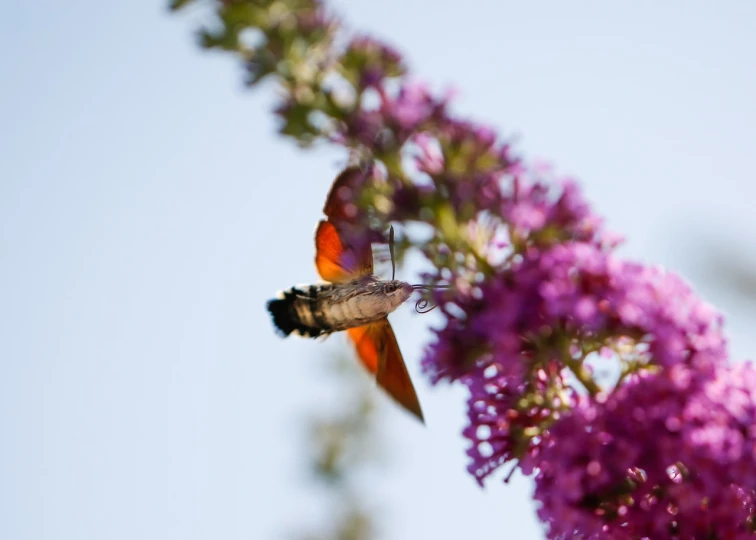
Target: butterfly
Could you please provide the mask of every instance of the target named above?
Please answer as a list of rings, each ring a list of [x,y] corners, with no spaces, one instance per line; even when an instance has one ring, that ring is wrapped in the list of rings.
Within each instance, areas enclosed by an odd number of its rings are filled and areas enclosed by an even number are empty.
[[[284,337],[293,333],[312,338],[345,330],[355,347],[362,365],[376,378],[377,383],[398,403],[422,422],[424,418],[415,390],[406,367],[393,330],[387,316],[405,302],[416,289],[428,287],[421,285],[413,285],[396,279],[383,280],[374,275],[372,248],[369,239],[360,242],[349,239],[354,236],[346,233],[363,219],[355,204],[350,200],[357,182],[363,173],[358,167],[350,167],[343,171],[334,181],[324,207],[325,218],[318,223],[315,236],[315,264],[319,275],[329,283],[314,285],[293,287],[266,303],[275,327]],[[389,235],[389,246],[393,260],[393,227]]]

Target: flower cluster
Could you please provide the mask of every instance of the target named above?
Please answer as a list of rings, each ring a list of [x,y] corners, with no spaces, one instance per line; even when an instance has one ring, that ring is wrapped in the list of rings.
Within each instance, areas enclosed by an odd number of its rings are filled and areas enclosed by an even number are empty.
[[[695,380],[695,369],[678,366],[653,375],[645,373],[634,377],[618,388],[605,400],[583,400],[550,428],[548,444],[543,445],[539,458],[535,498],[541,502],[540,517],[550,525],[551,537],[572,538],[577,531],[586,536],[609,538],[727,538],[750,537],[756,469],[754,450],[756,446],[756,404],[753,393],[756,386],[756,372],[751,365],[718,368],[715,376],[708,380]]]
[[[446,319],[446,327],[436,333],[437,340],[430,346],[424,364],[433,381],[457,379],[481,366],[476,357],[478,353],[484,358],[483,369],[493,363],[508,374],[525,369],[529,363],[522,358],[530,353],[554,354],[568,364],[577,353],[579,361],[584,351],[614,346],[626,350],[630,341],[639,354],[634,368],[683,364],[693,366],[701,376],[707,376],[726,359],[725,341],[721,331],[721,316],[708,305],[697,298],[686,284],[673,274],[615,258],[613,254],[592,243],[566,242],[543,248],[529,246],[496,274],[464,292],[458,290],[438,292],[438,298]],[[536,357],[534,367],[546,358]],[[664,302],[668,298],[674,298],[674,302]]]
[[[205,46],[238,52],[248,65],[252,85],[269,76],[282,88],[281,132],[305,146],[320,142],[344,146],[355,165],[339,196],[353,203],[350,217],[354,238],[377,239],[370,233],[392,222],[402,227],[397,246],[399,255],[413,246],[428,258],[433,270],[424,276],[429,283],[450,286],[433,294],[444,318],[421,362],[431,382],[458,382],[469,389],[468,422],[463,433],[469,442],[470,472],[480,482],[504,465],[535,475],[539,514],[552,538],[591,537],[599,538],[678,537],[734,538],[749,535],[753,527],[756,481],[756,371],[749,365],[729,367],[721,316],[672,273],[623,260],[614,253],[619,240],[608,233],[572,180],[557,178],[545,167],[525,164],[491,128],[454,116],[449,105],[451,94],[437,94],[409,77],[401,55],[380,41],[362,36],[346,39],[342,24],[317,0],[215,0],[217,25],[203,36]],[[242,39],[244,30],[253,30],[260,39],[251,47]],[[175,8],[192,0],[174,0]]]

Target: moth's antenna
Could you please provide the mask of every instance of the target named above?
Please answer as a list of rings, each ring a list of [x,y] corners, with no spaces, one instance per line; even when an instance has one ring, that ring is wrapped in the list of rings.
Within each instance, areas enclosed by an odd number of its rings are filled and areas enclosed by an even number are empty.
[[[389,248],[392,267],[392,280],[396,279],[395,278],[395,270],[394,247],[394,230],[391,224],[389,231]]]

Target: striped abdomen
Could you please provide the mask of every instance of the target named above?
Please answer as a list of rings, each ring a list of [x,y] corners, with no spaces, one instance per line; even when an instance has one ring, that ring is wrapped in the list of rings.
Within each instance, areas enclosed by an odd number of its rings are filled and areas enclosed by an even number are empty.
[[[282,293],[282,297],[268,302],[268,308],[272,315],[274,324],[285,336],[295,331],[304,336],[313,337],[364,325],[384,318],[408,298],[412,291],[408,284],[398,281],[383,281],[373,279],[340,284],[314,285],[298,288],[294,287]]]

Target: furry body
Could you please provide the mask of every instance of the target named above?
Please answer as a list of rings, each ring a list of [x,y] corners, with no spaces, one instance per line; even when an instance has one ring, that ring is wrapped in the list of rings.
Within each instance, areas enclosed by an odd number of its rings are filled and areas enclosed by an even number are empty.
[[[279,298],[269,301],[267,306],[279,331],[285,336],[295,332],[307,337],[314,337],[369,324],[384,318],[408,299],[412,292],[412,287],[407,283],[396,280],[385,281],[372,277],[359,279],[344,283],[335,283],[294,287],[280,294]]]

